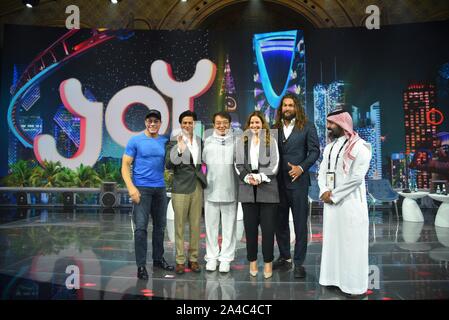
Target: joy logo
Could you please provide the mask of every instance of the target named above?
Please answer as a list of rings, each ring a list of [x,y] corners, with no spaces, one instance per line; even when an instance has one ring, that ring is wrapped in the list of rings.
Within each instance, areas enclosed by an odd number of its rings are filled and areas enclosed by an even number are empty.
[[[34,141],[34,152],[37,159],[42,165],[44,161],[60,162],[63,166],[74,169],[82,165],[93,166],[99,157],[102,145],[103,115],[103,102],[91,102],[83,96],[81,83],[76,79],[72,78],[62,82],[59,88],[61,99],[65,107],[74,115],[80,118],[80,144],[77,152],[70,158],[65,158],[58,153],[54,137],[48,134],[38,135]],[[179,82],[174,79],[170,65],[160,59],[151,64],[151,76],[156,87],[165,95],[173,99],[171,120],[173,129],[180,127],[177,120],[180,114],[188,108],[193,109],[194,98],[201,96],[209,89],[215,79],[216,67],[214,63],[206,59],[202,59],[197,63],[194,75],[188,81]],[[162,120],[161,132],[166,132],[170,121],[168,107],[164,99],[157,91],[145,86],[129,86],[116,93],[109,102],[104,115],[105,126],[112,139],[121,146],[125,147],[129,139],[140,132],[134,132],[129,130],[124,121],[127,110],[133,105],[138,103],[161,112]]]

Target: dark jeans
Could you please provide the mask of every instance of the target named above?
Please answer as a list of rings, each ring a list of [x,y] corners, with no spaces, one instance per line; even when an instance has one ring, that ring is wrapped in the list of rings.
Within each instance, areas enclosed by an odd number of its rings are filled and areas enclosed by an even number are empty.
[[[134,234],[136,261],[137,267],[142,267],[146,265],[147,249],[147,231],[150,213],[153,222],[152,243],[152,255],[153,261],[161,261],[164,253],[164,234],[166,226],[166,221],[167,199],[165,187],[137,187],[141,195],[139,204],[133,204],[133,219],[135,226]]]
[[[249,261],[257,261],[258,243],[258,228],[260,223],[262,234],[262,247],[263,259],[265,263],[273,262],[274,240],[274,236],[278,204],[274,203],[242,203],[244,225],[246,237],[247,257]]]
[[[295,265],[302,265],[306,257],[308,236],[307,231],[308,207],[308,188],[304,189],[288,189],[284,188],[280,193],[279,214],[276,232],[276,238],[280,253],[280,257],[287,259],[291,259],[290,246],[289,210],[291,207],[296,240],[295,238],[294,259]]]

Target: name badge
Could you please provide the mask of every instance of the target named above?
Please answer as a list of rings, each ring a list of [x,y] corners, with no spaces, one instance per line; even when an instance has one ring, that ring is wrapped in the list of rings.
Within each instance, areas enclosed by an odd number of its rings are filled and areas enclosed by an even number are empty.
[[[335,172],[327,172],[326,175],[326,187],[330,190],[336,189],[335,188]]]

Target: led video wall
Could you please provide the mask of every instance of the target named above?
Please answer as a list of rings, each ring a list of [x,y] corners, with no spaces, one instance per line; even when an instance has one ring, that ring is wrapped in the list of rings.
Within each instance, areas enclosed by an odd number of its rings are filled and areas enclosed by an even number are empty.
[[[449,22],[421,24],[383,27],[379,30],[368,30],[364,28],[326,29],[304,32],[299,25],[298,30],[255,32],[244,30],[240,32],[222,31],[192,31],[70,30],[60,28],[8,25],[4,29],[4,48],[2,58],[1,91],[2,120],[1,132],[0,177],[8,175],[13,165],[21,160],[32,161],[36,165],[45,161],[58,162],[74,170],[81,165],[94,166],[104,162],[119,165],[127,140],[144,129],[144,117],[149,107],[162,112],[161,134],[169,134],[179,127],[178,115],[186,109],[194,110],[199,117],[195,132],[200,135],[212,127],[211,116],[222,109],[231,113],[233,130],[242,130],[247,116],[254,110],[261,110],[272,125],[282,97],[287,92],[297,94],[310,120],[316,125],[322,150],[327,143],[326,114],[342,107],[352,114],[357,132],[374,147],[368,179],[388,178],[396,188],[407,187],[411,182],[421,188],[429,187],[432,180],[448,179],[449,147],[449,46],[444,32]]]

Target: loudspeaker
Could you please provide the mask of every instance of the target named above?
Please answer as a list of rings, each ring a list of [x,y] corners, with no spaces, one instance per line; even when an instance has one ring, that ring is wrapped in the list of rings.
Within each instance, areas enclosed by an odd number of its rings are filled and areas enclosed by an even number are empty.
[[[119,204],[119,200],[120,198],[117,192],[117,183],[115,182],[103,182],[102,186],[101,187],[100,199],[100,203],[102,207],[108,207],[108,208],[116,206]]]
[[[30,194],[29,194],[26,192],[18,192],[17,191],[16,196],[17,205],[22,206],[31,204],[31,199]]]
[[[73,207],[75,204],[75,194],[72,192],[63,192],[63,206],[66,207]]]

